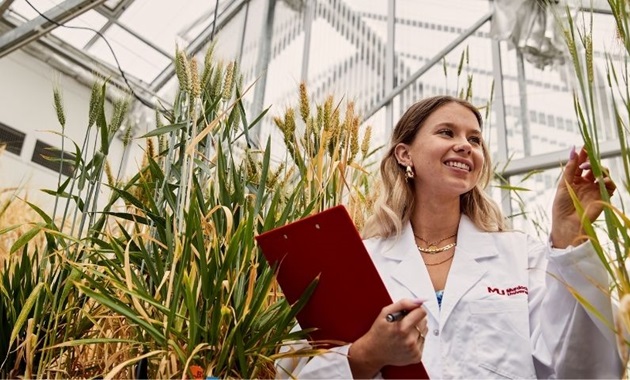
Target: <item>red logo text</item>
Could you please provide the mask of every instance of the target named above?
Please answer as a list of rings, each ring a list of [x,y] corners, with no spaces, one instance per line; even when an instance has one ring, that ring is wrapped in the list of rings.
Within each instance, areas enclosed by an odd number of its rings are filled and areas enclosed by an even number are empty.
[[[528,294],[528,287],[519,285],[514,287],[503,289],[491,287],[487,287],[488,294],[489,293],[494,293],[499,295],[503,295],[510,296],[518,294]]]

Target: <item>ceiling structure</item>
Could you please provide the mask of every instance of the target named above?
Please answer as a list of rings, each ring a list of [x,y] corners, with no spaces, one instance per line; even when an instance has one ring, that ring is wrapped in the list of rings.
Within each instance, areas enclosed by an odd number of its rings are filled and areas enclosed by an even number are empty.
[[[107,78],[118,88],[127,90],[131,87],[137,98],[145,103],[152,102],[158,91],[174,74],[173,57],[175,52],[173,46],[177,46],[191,55],[202,49],[225,24],[246,4],[247,0],[221,0],[211,1],[187,0],[182,2],[145,0],[4,0],[0,2],[0,59],[21,48],[38,57],[62,72],[90,85],[94,74]]]
[[[0,58],[28,46],[29,52],[39,56],[69,75],[78,76],[81,71],[98,74],[111,79],[113,84],[121,88],[132,86],[140,99],[147,101],[156,96],[157,91],[175,74],[172,61],[174,43],[191,55],[200,51],[250,0],[194,0],[176,1],[154,0],[0,0]],[[285,5],[300,10],[305,0],[284,0]],[[605,0],[596,0],[593,5],[603,11],[606,7]],[[32,47],[35,40],[39,49]]]
[[[0,58],[22,48],[45,60],[57,69],[69,75],[90,80],[82,72],[109,78],[114,85],[122,89],[133,86],[136,97],[146,103],[157,96],[157,92],[174,74],[173,49],[174,43],[191,55],[198,52],[251,0],[187,0],[183,1],[145,0],[0,0]],[[295,9],[300,9],[305,0],[284,0],[285,4]],[[605,9],[605,0],[595,0],[594,7]],[[36,40],[39,49],[32,46]]]

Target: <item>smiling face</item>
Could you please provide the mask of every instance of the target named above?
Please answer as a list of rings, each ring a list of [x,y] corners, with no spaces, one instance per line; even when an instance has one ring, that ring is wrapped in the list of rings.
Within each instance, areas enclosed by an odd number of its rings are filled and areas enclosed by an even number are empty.
[[[484,152],[482,142],[481,130],[477,116],[468,108],[453,101],[438,108],[426,118],[410,144],[401,143],[396,145],[395,152],[397,160],[402,165],[411,165],[414,169],[415,174],[414,183],[416,193],[425,196],[454,197],[466,193],[476,186],[484,168]]]

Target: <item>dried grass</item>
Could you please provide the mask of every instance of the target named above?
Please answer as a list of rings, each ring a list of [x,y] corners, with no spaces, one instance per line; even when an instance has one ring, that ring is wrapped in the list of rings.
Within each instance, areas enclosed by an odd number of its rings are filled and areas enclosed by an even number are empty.
[[[0,268],[3,265],[5,260],[9,257],[11,248],[17,239],[32,228],[32,224],[41,221],[41,217],[25,202],[29,199],[27,193],[22,197],[19,196],[19,189],[11,188],[0,189],[0,229],[4,229],[12,226],[19,226],[13,230],[0,235]],[[45,246],[45,239],[43,233],[39,233],[29,244],[29,252],[33,252],[35,248],[43,250]]]

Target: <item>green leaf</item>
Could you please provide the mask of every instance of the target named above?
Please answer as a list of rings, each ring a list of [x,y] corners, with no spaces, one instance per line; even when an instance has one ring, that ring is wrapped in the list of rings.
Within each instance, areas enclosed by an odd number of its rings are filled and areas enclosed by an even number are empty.
[[[9,348],[12,346],[17,337],[19,333],[22,329],[27,320],[30,313],[38,298],[41,291],[44,286],[44,283],[38,283],[30,294],[22,307],[22,309],[19,314],[12,330],[9,342]]]
[[[118,300],[113,298],[113,294],[109,294],[103,291],[103,287],[100,293],[84,285],[77,284],[77,287],[89,297],[104,306],[108,308],[115,313],[123,316],[136,323],[156,340],[157,343],[161,345],[165,343],[165,338],[163,334],[153,326],[150,322],[146,321],[132,309],[122,303]],[[94,284],[94,281],[89,281],[93,284]]]
[[[107,155],[109,150],[109,134],[105,112],[105,96],[102,96],[99,100],[98,110],[98,114],[96,119],[96,123],[100,132],[101,146],[101,151],[103,155]],[[106,84],[104,83],[102,87],[102,93],[105,94],[106,92]]]
[[[186,122],[179,122],[181,123],[177,123],[160,127],[145,134],[139,137],[140,139],[145,138],[147,138],[157,136],[177,131],[187,126],[189,124]]]
[[[15,252],[27,244],[32,238],[38,234],[45,225],[40,223],[41,224],[36,224],[33,228],[21,235],[13,244],[10,249],[10,254]]]

